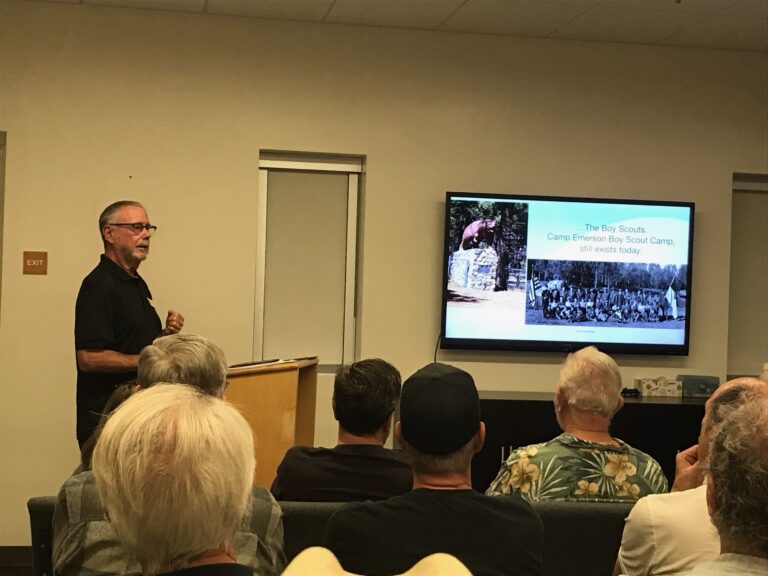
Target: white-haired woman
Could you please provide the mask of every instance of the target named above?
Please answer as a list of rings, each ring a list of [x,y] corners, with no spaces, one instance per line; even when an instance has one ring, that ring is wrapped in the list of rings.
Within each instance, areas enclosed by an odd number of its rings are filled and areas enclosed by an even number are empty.
[[[251,569],[236,562],[233,539],[248,509],[255,466],[252,431],[238,411],[226,402],[186,385],[167,384],[153,387],[132,396],[117,409],[105,425],[94,451],[92,464],[98,490],[106,512],[117,535],[140,564],[145,575],[167,574],[205,576],[251,576]]]

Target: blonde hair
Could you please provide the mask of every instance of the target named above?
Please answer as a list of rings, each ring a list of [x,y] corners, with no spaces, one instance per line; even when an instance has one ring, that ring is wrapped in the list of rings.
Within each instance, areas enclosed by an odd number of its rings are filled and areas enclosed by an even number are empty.
[[[237,530],[248,511],[255,467],[252,430],[240,413],[226,402],[186,385],[165,384],[140,391],[124,402],[108,420],[96,445],[92,464],[98,492],[115,532],[139,563],[146,575],[181,568],[203,553],[231,544]]]
[[[563,391],[567,400],[569,407],[578,411],[596,413],[609,418],[614,414],[620,394],[622,384],[621,377],[617,364],[613,359],[593,346],[589,346],[569,355],[559,373],[558,389]]]

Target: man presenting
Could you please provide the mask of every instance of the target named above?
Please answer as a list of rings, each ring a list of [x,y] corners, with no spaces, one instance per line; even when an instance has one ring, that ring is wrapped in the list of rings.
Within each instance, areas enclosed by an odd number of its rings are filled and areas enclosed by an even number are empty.
[[[121,383],[135,378],[140,350],[159,336],[180,332],[184,322],[183,316],[174,310],[168,311],[165,330],[151,302],[152,297],[147,285],[137,272],[139,265],[148,255],[151,236],[156,229],[149,221],[146,211],[140,203],[133,201],[119,201],[108,206],[99,216],[99,226],[105,250],[96,268],[83,280],[77,299],[75,314],[75,340],[77,367],[77,441],[81,446],[95,430],[104,406],[115,388]]]

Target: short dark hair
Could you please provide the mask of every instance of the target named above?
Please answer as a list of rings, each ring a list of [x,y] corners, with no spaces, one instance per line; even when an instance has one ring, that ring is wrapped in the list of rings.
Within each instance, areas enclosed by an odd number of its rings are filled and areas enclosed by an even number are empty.
[[[104,243],[103,229],[106,226],[118,210],[128,206],[133,206],[143,208],[145,207],[140,202],[129,200],[121,200],[111,204],[104,209],[100,215],[99,220],[99,231]]]
[[[392,413],[400,396],[401,384],[401,376],[396,368],[382,359],[365,359],[343,367],[337,372],[334,383],[333,404],[334,416],[341,426],[347,431],[354,434],[365,435],[371,434],[383,426]]]

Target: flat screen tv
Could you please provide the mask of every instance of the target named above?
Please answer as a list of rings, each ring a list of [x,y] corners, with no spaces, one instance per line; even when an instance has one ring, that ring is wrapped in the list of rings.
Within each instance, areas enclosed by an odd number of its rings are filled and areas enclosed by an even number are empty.
[[[694,203],[447,192],[446,202],[441,341],[442,348],[547,351],[572,351],[591,344],[611,353],[688,355],[691,306],[691,271],[694,216]]]

